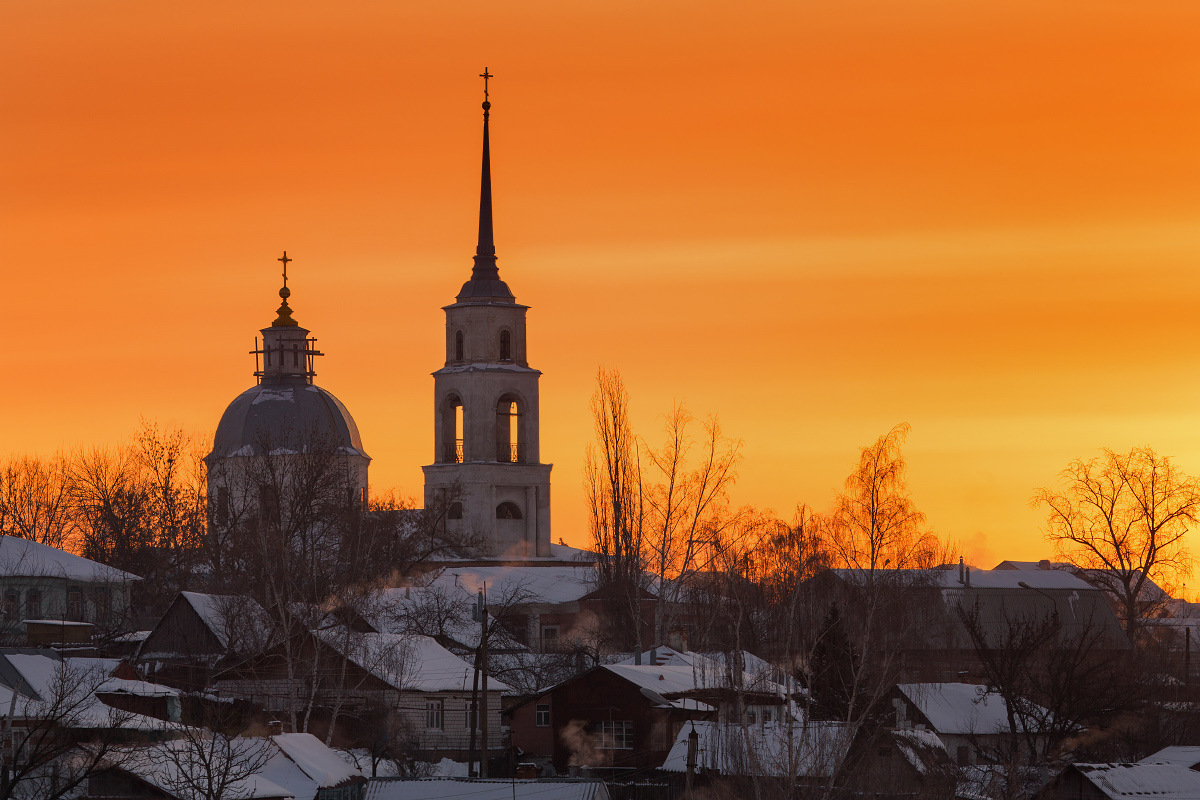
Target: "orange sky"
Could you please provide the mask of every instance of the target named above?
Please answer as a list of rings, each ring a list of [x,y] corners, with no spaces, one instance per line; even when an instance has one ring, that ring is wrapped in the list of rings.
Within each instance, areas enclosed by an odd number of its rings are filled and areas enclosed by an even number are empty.
[[[1200,4],[1165,0],[1151,4],[854,0],[751,2],[235,2],[8,0],[0,10],[0,266],[5,282],[1,453],[124,441],[142,416],[210,433],[227,403],[253,380],[252,337],[274,317],[280,250],[293,256],[293,309],[326,353],[317,378],[354,412],[373,462],[372,485],[417,495],[432,451],[432,378],[442,359],[443,312],[470,270],[477,210],[481,69],[495,72],[492,142],[500,272],[530,311],[530,363],[542,370],[543,458],[554,463],[554,537],[585,541],[580,469],[590,427],[587,403],[599,363],[622,370],[643,433],[679,398],[699,416],[712,411],[746,444],[736,499],[788,514],[798,500],[824,508],[866,444],[901,420],[914,426],[906,448],[914,497],[938,533],[958,539],[976,563],[1049,556],[1027,498],[1072,458],[1146,443],[1200,473],[1200,318]]]

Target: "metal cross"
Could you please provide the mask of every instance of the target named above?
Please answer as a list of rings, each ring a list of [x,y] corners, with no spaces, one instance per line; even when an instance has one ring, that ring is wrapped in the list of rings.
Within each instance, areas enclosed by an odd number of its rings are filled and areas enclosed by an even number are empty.
[[[485,72],[478,76],[484,78],[485,84],[485,101],[488,100],[488,79],[495,76],[489,73],[485,66]]]
[[[277,260],[283,263],[283,275],[284,287],[288,286],[287,285],[287,264],[294,259],[290,259],[287,255],[285,250],[282,257]]]

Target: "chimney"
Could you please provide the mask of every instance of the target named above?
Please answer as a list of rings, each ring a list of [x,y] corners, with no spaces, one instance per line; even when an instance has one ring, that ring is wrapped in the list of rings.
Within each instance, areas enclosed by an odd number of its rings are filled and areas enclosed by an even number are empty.
[[[960,584],[964,582],[964,560],[962,556],[960,556],[959,567],[959,580],[958,578]]]
[[[272,720],[268,722],[268,734],[271,736],[281,735],[283,732],[283,723],[279,720]]]

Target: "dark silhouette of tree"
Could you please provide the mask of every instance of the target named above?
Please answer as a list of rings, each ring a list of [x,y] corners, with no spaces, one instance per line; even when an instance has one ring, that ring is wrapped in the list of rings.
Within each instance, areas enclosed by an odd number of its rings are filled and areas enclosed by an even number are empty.
[[[1077,458],[1060,473],[1061,491],[1039,488],[1031,502],[1034,507],[1044,506],[1047,511],[1046,539],[1054,544],[1059,555],[1086,573],[1088,580],[1108,593],[1135,648],[1142,643],[1141,623],[1165,598],[1151,591],[1150,581],[1165,582],[1190,575],[1192,561],[1184,538],[1200,512],[1200,484],[1150,448],[1141,446],[1125,454],[1105,449],[1102,456],[1086,461]]]

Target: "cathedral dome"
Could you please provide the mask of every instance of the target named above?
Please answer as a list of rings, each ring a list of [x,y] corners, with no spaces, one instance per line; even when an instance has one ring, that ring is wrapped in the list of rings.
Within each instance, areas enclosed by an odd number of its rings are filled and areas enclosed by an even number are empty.
[[[279,381],[259,384],[242,393],[226,409],[217,427],[211,458],[262,455],[268,453],[301,452],[314,447],[329,448],[338,455],[367,456],[363,450],[359,431],[348,409],[329,391],[304,381]]]

